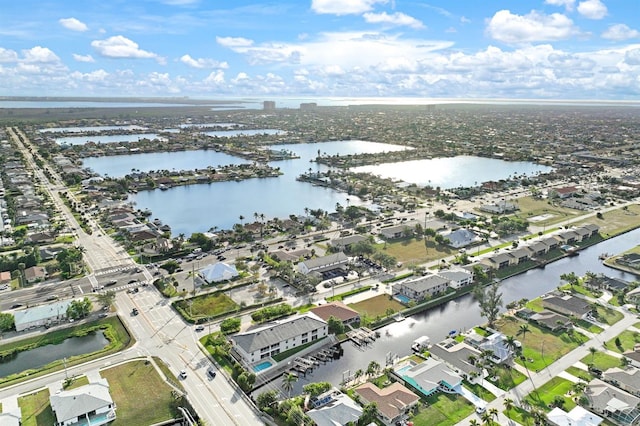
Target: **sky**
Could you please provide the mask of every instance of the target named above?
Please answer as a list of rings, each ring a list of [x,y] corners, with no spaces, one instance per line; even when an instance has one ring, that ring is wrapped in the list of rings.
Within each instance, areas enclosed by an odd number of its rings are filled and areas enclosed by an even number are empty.
[[[240,0],[3,0],[0,9],[0,96],[187,96],[196,98],[277,97],[389,97],[521,99],[640,100],[640,1],[632,0]]]

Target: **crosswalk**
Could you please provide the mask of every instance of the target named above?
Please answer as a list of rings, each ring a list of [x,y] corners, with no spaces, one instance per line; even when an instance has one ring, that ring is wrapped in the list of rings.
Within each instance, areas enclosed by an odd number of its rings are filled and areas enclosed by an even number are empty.
[[[121,272],[129,270],[133,270],[137,267],[134,265],[124,265],[124,266],[102,269],[95,272],[94,275],[97,276],[107,275],[119,272]]]

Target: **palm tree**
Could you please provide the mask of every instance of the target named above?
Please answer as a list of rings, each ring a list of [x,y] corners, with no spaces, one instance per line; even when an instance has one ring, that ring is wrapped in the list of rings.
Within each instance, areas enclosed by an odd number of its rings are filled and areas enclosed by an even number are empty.
[[[497,408],[490,408],[488,411],[489,415],[497,421],[498,421],[499,417],[499,412]]]
[[[484,412],[481,416],[482,424],[487,425],[491,425],[493,424],[492,415],[488,412]]]
[[[475,419],[471,419],[469,425],[472,426],[480,426],[480,423]]]
[[[522,338],[523,342],[524,342],[526,335],[530,330],[529,326],[526,322],[525,324],[521,324],[519,328],[518,335],[522,335]]]
[[[589,351],[591,355],[591,364],[593,365],[595,355],[598,353],[598,349],[592,346],[592,347],[589,348]]]
[[[369,376],[371,376],[377,374],[380,368],[380,364],[375,361],[371,361],[368,366],[366,371]]]
[[[517,342],[514,336],[506,336],[505,343],[505,344],[510,351],[515,355],[517,350]]]
[[[239,215],[240,224],[243,225],[243,220],[246,218],[242,215]]]
[[[503,402],[504,404],[505,410],[507,410],[507,411],[513,408],[514,407],[514,403],[513,399],[509,398],[505,398]]]
[[[282,380],[282,389],[287,392],[288,396],[289,398],[290,396],[291,390],[293,389],[293,385],[298,379],[297,375],[294,374],[290,372],[284,374]]]

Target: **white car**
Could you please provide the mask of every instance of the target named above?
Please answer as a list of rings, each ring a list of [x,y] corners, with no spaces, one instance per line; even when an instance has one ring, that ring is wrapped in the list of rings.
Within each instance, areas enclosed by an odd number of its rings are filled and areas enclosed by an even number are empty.
[[[186,379],[187,375],[187,374],[186,370],[181,370],[179,376],[182,379]]]

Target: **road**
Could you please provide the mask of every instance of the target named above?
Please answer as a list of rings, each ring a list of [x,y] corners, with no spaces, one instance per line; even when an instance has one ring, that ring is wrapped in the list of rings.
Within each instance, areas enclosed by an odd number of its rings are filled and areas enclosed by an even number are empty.
[[[118,292],[116,298],[116,306],[121,316],[135,336],[137,342],[136,347],[113,357],[119,360],[135,357],[142,354],[158,356],[167,363],[176,375],[184,368],[188,371],[187,378],[182,382],[191,403],[199,415],[210,425],[260,425],[264,424],[244,395],[226,375],[220,374],[213,380],[208,380],[206,370],[211,364],[201,351],[193,328],[178,318],[176,313],[153,286],[146,286],[138,293],[133,294]],[[146,267],[136,264],[126,252],[104,233],[92,218],[88,218],[88,225],[95,231],[89,234],[81,228],[70,210],[63,202],[60,193],[65,191],[62,181],[55,172],[51,171],[52,179],[48,179],[36,163],[27,137],[18,128],[7,128],[7,132],[24,155],[26,163],[33,170],[34,180],[39,181],[62,216],[77,235],[77,245],[84,248],[84,257],[92,273],[84,279],[49,284],[12,292],[6,304],[38,302],[52,294],[69,296],[68,292],[90,293],[115,280],[111,288],[118,290],[136,285],[140,281],[150,282],[153,277]],[[46,377],[27,382],[11,389],[23,392],[63,378],[63,373],[57,373]],[[74,368],[77,372],[106,365],[113,360],[94,361],[88,365]],[[135,306],[141,315],[133,316],[129,314]],[[68,190],[68,196],[73,197]]]

